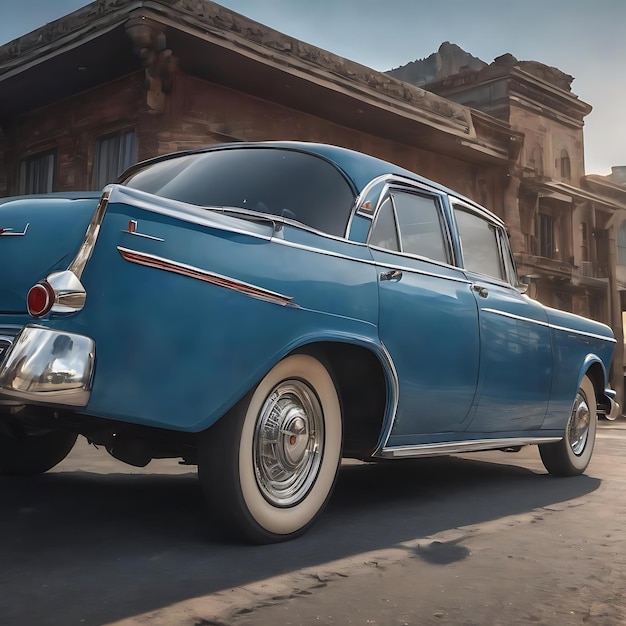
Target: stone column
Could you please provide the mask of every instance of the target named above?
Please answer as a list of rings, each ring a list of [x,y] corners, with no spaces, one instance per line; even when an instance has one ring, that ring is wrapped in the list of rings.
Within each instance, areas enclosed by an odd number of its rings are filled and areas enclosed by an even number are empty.
[[[609,377],[611,386],[617,393],[618,402],[624,410],[624,344],[621,300],[617,285],[616,228],[613,224],[607,231],[609,289],[609,310],[610,324],[613,330],[617,342],[612,365]]]

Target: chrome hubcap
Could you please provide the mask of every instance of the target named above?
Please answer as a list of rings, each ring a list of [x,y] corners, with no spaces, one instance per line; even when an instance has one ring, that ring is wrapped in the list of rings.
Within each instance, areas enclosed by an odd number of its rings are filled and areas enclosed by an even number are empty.
[[[567,434],[570,447],[576,456],[580,456],[583,452],[585,448],[589,434],[591,415],[585,397],[579,392],[576,397],[568,425],[568,430]]]
[[[253,446],[254,466],[257,483],[265,499],[275,506],[286,507],[295,505],[304,499],[315,481],[321,461],[324,437],[323,412],[317,396],[311,387],[301,380],[285,380],[275,387],[265,402],[258,417],[255,429]]]

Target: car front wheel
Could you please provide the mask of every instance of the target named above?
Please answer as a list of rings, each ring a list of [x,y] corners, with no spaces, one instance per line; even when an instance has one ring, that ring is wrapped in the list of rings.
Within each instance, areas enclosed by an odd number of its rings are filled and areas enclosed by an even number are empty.
[[[11,476],[25,476],[41,474],[54,467],[64,459],[72,449],[77,439],[77,434],[63,431],[54,431],[41,434],[16,434],[0,433],[0,474]]]
[[[272,543],[295,538],[307,530],[324,508],[333,489],[341,457],[342,425],[340,405],[336,388],[326,367],[314,357],[304,354],[294,354],[283,359],[263,378],[254,391],[202,436],[199,446],[199,477],[215,518],[228,533],[255,543]]]
[[[564,438],[559,442],[539,445],[540,456],[545,467],[553,476],[572,476],[580,474],[585,471],[590,461],[594,446],[597,424],[597,406],[595,392],[592,382],[588,377],[584,376],[579,387],[566,428]]]

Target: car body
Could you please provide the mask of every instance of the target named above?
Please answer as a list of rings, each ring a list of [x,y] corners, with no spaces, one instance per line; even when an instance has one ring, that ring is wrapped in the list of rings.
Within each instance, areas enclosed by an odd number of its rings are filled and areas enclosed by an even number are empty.
[[[615,344],[611,329],[601,323],[546,307],[526,295],[518,280],[504,222],[476,203],[396,165],[340,147],[292,141],[223,145],[161,157],[134,166],[100,194],[4,199],[0,205],[0,351],[0,470],[12,474],[45,471],[65,456],[79,433],[120,459],[139,466],[159,457],[178,457],[199,467],[200,479],[219,521],[254,542],[278,541],[298,536],[312,524],[330,496],[341,457],[376,460],[539,445],[544,462],[551,473],[569,475],[583,472],[591,458],[597,413],[612,416],[619,410],[606,380]]]

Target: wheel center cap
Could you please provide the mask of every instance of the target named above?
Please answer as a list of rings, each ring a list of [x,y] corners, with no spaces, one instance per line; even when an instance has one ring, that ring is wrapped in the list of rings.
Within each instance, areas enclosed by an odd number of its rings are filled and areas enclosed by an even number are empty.
[[[306,416],[300,407],[290,407],[286,414],[283,422],[284,426],[282,430],[283,436],[283,447],[286,461],[293,467],[297,466],[303,459],[308,446],[308,436]]]

